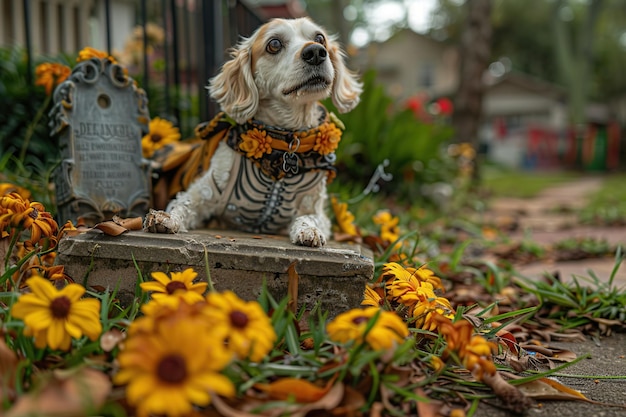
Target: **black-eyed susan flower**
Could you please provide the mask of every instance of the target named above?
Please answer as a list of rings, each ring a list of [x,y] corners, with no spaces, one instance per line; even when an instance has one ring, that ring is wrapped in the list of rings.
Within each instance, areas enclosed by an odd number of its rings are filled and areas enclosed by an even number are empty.
[[[222,293],[210,292],[206,298],[208,306],[202,311],[211,327],[219,330],[223,329],[227,336],[225,341],[228,347],[239,359],[249,359],[255,362],[261,361],[272,349],[277,337],[269,319],[259,303],[255,301],[244,301],[231,291],[227,291]]]
[[[384,241],[390,244],[398,240],[400,234],[398,225],[399,221],[399,217],[392,216],[390,212],[386,210],[382,210],[375,214],[372,219],[374,223],[380,225],[381,229],[380,234],[380,238]]]
[[[367,306],[378,307],[382,307],[384,303],[384,299],[379,292],[370,285],[366,285],[364,292],[364,296],[361,305]]]
[[[2,196],[15,192],[21,196],[25,200],[31,200],[31,192],[27,189],[17,185],[10,183],[0,183],[0,196]]]
[[[35,68],[35,85],[44,87],[46,95],[50,96],[55,87],[67,79],[71,72],[71,69],[67,66],[57,63],[42,63]]]
[[[11,309],[12,316],[22,320],[26,326],[25,335],[35,336],[35,345],[40,348],[47,346],[53,349],[69,350],[71,343],[71,339],[77,339],[85,335],[91,340],[97,340],[103,329],[99,318],[100,310],[100,301],[92,298],[86,299],[81,299],[85,292],[85,288],[77,284],[70,284],[59,291],[47,280],[39,276],[34,276],[27,280],[27,285],[31,289],[31,293],[21,295]]]
[[[179,141],[181,137],[180,130],[168,120],[156,117],[150,121],[148,133],[143,137],[141,142],[142,146],[142,154],[144,158],[150,158],[153,156],[154,152],[169,144]]]
[[[265,154],[271,153],[272,149],[272,139],[265,130],[260,130],[256,128],[251,129],[241,135],[242,142],[240,143],[239,147],[244,153],[245,151],[248,158],[260,159]]]
[[[203,295],[208,285],[206,282],[193,283],[198,274],[192,268],[188,268],[181,272],[171,272],[169,277],[165,273],[158,271],[151,274],[153,280],[139,284],[143,291],[152,292],[152,299],[160,301],[171,295],[178,296],[170,299],[181,297],[186,302],[191,304],[195,302],[199,302],[204,301]]]
[[[414,324],[416,328],[420,328],[425,330],[434,331],[437,327],[437,323],[434,319],[435,315],[440,315],[450,319],[454,319],[454,311],[448,299],[441,297],[436,297],[429,299],[423,300],[413,306],[412,311],[412,315],[415,320]]]
[[[419,267],[421,268],[404,267],[400,264],[395,262],[388,262],[383,267],[383,279],[389,280],[390,278],[399,280],[408,281],[412,279],[418,280],[418,281],[430,283],[435,290],[446,291],[439,277],[435,276],[434,272],[428,269],[424,266]]]
[[[0,198],[0,225],[17,229],[30,231],[30,238],[28,239],[32,244],[36,244],[44,237],[53,237],[58,231],[58,226],[51,214],[45,211],[45,207],[40,202],[30,202],[24,199],[17,193],[13,192]]]
[[[442,355],[442,359],[446,359],[454,351],[465,368],[472,372],[476,378],[481,379],[484,373],[492,375],[497,371],[491,357],[493,352],[497,352],[497,344],[488,341],[483,337],[474,333],[474,328],[471,323],[464,319],[459,320],[453,323],[449,318],[439,315],[435,315],[433,319],[437,324],[438,332],[443,335],[447,345]]]
[[[327,332],[330,339],[337,342],[344,343],[352,341],[356,343],[365,343],[370,346],[373,350],[381,350],[393,348],[394,344],[401,343],[409,334],[409,330],[405,322],[393,312],[387,311],[372,307],[362,309],[353,309],[343,313],[334,318],[327,326]],[[374,324],[370,324],[371,320],[375,320]]]
[[[225,349],[221,338],[215,337],[212,333],[199,330],[194,320],[166,320],[157,322],[152,332],[138,332],[129,336],[118,356],[120,370],[114,377],[114,383],[127,385],[126,391],[128,402],[137,408],[137,416],[159,415],[173,417],[189,415],[193,405],[206,406],[211,402],[211,393],[226,396],[233,396],[235,392],[234,384],[220,372],[226,367],[233,355]]]
[[[359,234],[355,224],[354,223],[355,218],[353,214],[348,210],[348,205],[345,203],[340,203],[336,197],[332,197],[331,202],[332,208],[334,213],[337,226],[340,232],[344,233],[351,236],[359,236]]]

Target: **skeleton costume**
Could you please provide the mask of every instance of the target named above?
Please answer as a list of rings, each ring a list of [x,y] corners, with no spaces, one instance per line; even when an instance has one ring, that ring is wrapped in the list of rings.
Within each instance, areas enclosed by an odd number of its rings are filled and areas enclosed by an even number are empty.
[[[211,121],[200,124],[196,129],[196,140],[171,144],[157,151],[153,157],[153,171],[156,175],[155,190],[162,195],[166,188],[169,200],[180,191],[186,190],[193,180],[208,170],[210,161],[221,141],[238,153],[231,175],[226,186],[220,190],[214,182],[211,186],[218,194],[213,216],[219,218],[226,226],[253,233],[279,233],[288,227],[296,212],[303,207],[302,202],[322,194],[327,182],[335,176],[335,151],[341,138],[343,124],[320,104],[319,126],[308,130],[292,131],[268,125],[253,119],[239,125],[224,113],[220,113]]]

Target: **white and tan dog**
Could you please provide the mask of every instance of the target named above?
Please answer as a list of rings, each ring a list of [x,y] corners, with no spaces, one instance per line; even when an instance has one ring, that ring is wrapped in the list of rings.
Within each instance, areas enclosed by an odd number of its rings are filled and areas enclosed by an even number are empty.
[[[294,244],[317,247],[324,245],[330,232],[330,222],[324,211],[327,197],[326,182],[334,161],[334,151],[341,134],[332,117],[318,101],[330,97],[340,112],[348,112],[358,104],[362,85],[346,67],[343,54],[333,38],[308,18],[292,19],[274,19],[260,27],[250,38],[243,39],[231,52],[232,59],[226,62],[218,75],[211,79],[208,87],[211,97],[218,102],[223,112],[211,122],[198,128],[199,136],[219,136],[220,141],[211,149],[208,170],[200,175],[168,205],[166,212],[151,211],[144,221],[144,230],[173,233],[200,227],[205,220],[220,219],[224,225],[249,232],[288,234]]]

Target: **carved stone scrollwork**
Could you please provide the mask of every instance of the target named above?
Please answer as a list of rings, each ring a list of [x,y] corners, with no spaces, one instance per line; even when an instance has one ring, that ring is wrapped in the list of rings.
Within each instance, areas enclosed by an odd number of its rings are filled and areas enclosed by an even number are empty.
[[[77,64],[68,79],[57,87],[53,96],[54,104],[50,113],[51,135],[58,135],[62,161],[54,173],[56,189],[59,222],[70,220],[77,222],[81,217],[88,226],[109,218],[116,214],[124,217],[143,216],[150,206],[150,180],[149,164],[142,158],[141,139],[148,131],[149,114],[146,95],[126,73],[124,68],[108,59],[93,58]]]

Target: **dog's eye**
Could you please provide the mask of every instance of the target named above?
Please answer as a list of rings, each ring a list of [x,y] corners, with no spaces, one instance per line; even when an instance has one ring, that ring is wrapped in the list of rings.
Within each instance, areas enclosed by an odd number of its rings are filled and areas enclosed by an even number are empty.
[[[276,54],[277,53],[281,50],[283,46],[281,41],[279,39],[273,38],[268,43],[266,47],[266,51],[272,54]]]
[[[320,34],[317,34],[314,39],[314,41],[323,45],[325,45],[325,40],[326,42],[324,35]]]

